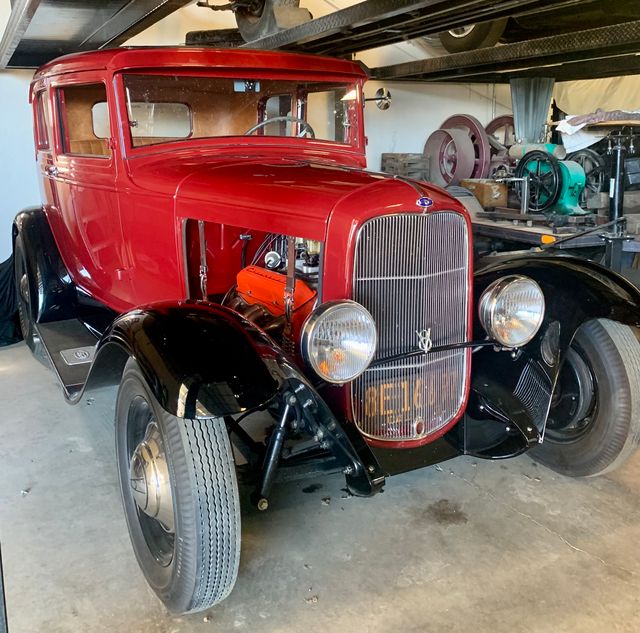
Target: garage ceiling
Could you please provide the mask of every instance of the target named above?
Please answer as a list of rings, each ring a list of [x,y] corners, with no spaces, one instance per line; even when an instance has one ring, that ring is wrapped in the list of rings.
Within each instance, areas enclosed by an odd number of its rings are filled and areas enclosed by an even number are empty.
[[[0,68],[11,67],[36,67],[60,55],[80,51],[117,46],[188,3],[189,0],[13,0],[11,14],[0,45]]]
[[[366,1],[245,45],[250,48],[300,50],[306,52],[339,56],[366,50],[379,46],[412,39],[467,25],[506,17],[538,12],[544,9],[576,6],[585,0],[466,0],[455,2],[448,0],[366,0]]]
[[[562,80],[590,78],[640,73],[640,20],[458,54],[372,69],[372,78],[388,81],[506,82],[517,76],[547,76]],[[462,26],[508,16],[528,15],[551,9],[573,7],[579,11],[582,0],[373,0],[366,1],[246,45],[253,48],[292,50],[341,56]],[[10,20],[0,45],[0,67],[36,67],[60,55],[72,52],[117,46],[167,15],[187,4],[188,0],[13,0]],[[211,42],[220,43],[220,31],[198,33],[198,43],[207,43],[206,33],[212,33]]]

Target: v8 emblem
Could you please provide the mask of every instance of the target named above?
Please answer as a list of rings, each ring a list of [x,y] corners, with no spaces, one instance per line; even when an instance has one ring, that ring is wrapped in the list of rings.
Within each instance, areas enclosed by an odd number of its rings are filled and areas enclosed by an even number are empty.
[[[416,331],[418,338],[418,345],[419,349],[426,353],[430,351],[433,345],[431,338],[431,329],[430,328],[420,331]]]

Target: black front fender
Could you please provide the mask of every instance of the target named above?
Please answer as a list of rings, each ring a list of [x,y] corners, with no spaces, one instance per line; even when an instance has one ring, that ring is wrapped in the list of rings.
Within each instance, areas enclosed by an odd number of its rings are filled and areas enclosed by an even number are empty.
[[[640,291],[625,278],[605,267],[590,261],[563,255],[529,254],[520,256],[505,256],[487,257],[477,262],[474,286],[475,295],[478,299],[486,287],[497,278],[511,274],[522,274],[533,278],[541,287],[545,295],[546,309],[545,321],[556,319],[564,324],[565,335],[571,340],[578,326],[589,320],[603,318],[609,319],[630,325],[640,325]],[[575,325],[571,331],[570,323]]]
[[[302,373],[287,360],[279,347],[263,332],[236,312],[218,305],[201,301],[159,303],[134,310],[118,317],[100,341],[85,389],[117,383],[129,357],[136,360],[148,385],[161,406],[169,413],[180,418],[203,418],[232,416],[273,404],[281,404],[284,396],[293,397],[300,422],[312,436],[322,435],[328,449],[345,465],[348,486],[355,494],[370,495],[378,491],[384,483],[384,475],[367,445],[357,431],[348,424],[341,424]]]
[[[513,352],[497,351],[487,346],[473,355],[471,394],[467,414],[472,419],[467,422],[468,439],[466,447],[467,452],[489,457],[505,457],[521,452],[538,442],[543,435],[553,392],[562,363],[577,330],[583,323],[595,319],[609,319],[632,326],[640,326],[640,291],[623,277],[600,265],[574,257],[527,254],[522,256],[501,256],[484,258],[477,263],[474,285],[476,303],[487,286],[495,280],[506,275],[521,274],[533,278],[540,286],[545,296],[545,314],[543,324],[534,339],[521,349]],[[541,346],[546,336],[556,361],[551,365],[542,357]],[[491,433],[479,432],[483,421],[494,421]],[[476,322],[474,334],[476,340],[487,335]],[[495,420],[503,424],[499,429],[511,428],[510,434],[496,432]],[[519,430],[514,443],[514,427]],[[556,336],[550,336],[553,329]]]
[[[216,417],[238,414],[265,404],[277,393],[279,385],[277,377],[270,370],[265,360],[278,358],[278,348],[267,335],[236,313],[224,307],[205,302],[186,301],[160,303],[134,310],[117,317],[100,341],[87,386],[93,387],[105,382],[114,382],[127,359],[131,357],[135,359],[160,405],[171,414],[183,418]],[[115,369],[115,374],[108,378]]]

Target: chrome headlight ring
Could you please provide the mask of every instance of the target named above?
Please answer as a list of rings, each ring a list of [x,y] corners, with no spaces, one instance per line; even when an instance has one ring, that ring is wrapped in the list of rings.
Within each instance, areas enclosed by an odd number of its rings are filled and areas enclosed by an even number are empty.
[[[377,333],[374,320],[370,313],[359,303],[349,300],[328,302],[318,307],[307,319],[302,327],[301,350],[304,361],[326,382],[341,384],[354,380],[365,371],[373,359],[377,346]]]
[[[491,283],[482,294],[479,301],[479,316],[481,324],[489,336],[502,346],[508,348],[522,347],[534,338],[543,322],[545,310],[545,304],[544,295],[539,285],[532,279],[523,275],[510,275],[498,279]]]

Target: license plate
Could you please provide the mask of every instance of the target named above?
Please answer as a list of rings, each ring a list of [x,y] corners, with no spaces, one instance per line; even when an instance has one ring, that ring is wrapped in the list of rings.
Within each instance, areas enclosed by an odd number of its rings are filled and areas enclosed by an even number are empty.
[[[428,372],[423,371],[418,375],[401,377],[390,379],[386,371],[387,376],[367,386],[362,395],[359,418],[365,428],[377,428],[376,435],[380,432],[389,436],[405,435],[411,426],[410,434],[420,436],[432,429],[438,428],[454,414],[459,406],[462,377],[458,370],[439,371],[433,366]],[[401,432],[400,427],[407,429]]]

